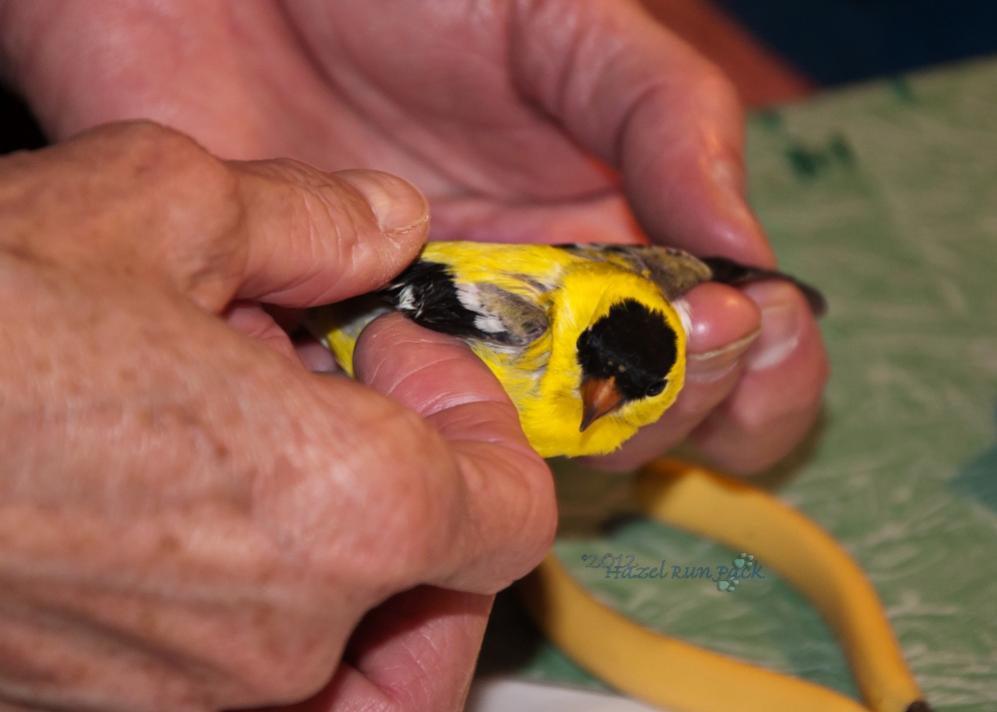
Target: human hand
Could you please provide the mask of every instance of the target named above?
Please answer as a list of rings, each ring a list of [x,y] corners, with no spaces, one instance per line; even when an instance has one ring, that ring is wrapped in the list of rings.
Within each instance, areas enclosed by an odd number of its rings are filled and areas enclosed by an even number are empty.
[[[547,550],[556,521],[550,473],[524,440],[514,408],[488,371],[463,345],[394,317],[370,326],[357,350],[359,382],[311,373],[299,362],[287,337],[260,304],[300,307],[337,300],[379,287],[418,253],[429,217],[424,199],[403,180],[366,170],[326,174],[291,161],[223,163],[175,131],[140,122],[96,129],[57,147],[0,159],[0,452],[0,707],[124,710],[202,710],[297,701],[324,686],[320,709],[458,709],[465,694],[493,593],[529,571]]]
[[[497,241],[630,242],[647,237],[703,255],[725,255],[751,265],[772,266],[775,257],[744,199],[741,109],[727,80],[674,35],[654,23],[630,0],[454,0],[421,4],[402,0],[300,0],[283,3],[209,3],[187,0],[162,5],[134,2],[100,6],[40,1],[3,4],[3,46],[9,69],[52,134],[59,136],[114,117],[148,116],[186,130],[223,155],[244,159],[286,154],[331,169],[361,165],[390,171],[416,182],[433,204],[433,238]],[[662,420],[603,463],[616,467],[637,465],[688,437],[719,466],[744,472],[762,469],[787,453],[813,424],[827,374],[826,357],[814,319],[794,289],[771,283],[742,291],[711,285],[694,291],[688,384],[678,403]]]

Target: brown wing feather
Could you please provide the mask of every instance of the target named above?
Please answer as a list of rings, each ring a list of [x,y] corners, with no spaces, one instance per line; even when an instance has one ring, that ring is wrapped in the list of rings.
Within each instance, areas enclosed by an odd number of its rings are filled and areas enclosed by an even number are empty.
[[[811,285],[781,271],[745,265],[724,257],[699,258],[681,249],[658,246],[633,245],[574,244],[561,246],[586,259],[613,263],[647,277],[656,283],[668,299],[677,299],[699,284],[710,280],[734,286],[774,279],[787,281],[799,288],[806,298],[813,312],[819,316],[827,311],[826,300],[821,292]]]
[[[712,275],[709,267],[693,255],[680,249],[658,246],[636,245],[574,244],[561,246],[581,257],[595,261],[607,262],[621,266],[637,274],[641,274],[656,283],[668,299],[676,299],[684,294],[700,283],[710,280]]]

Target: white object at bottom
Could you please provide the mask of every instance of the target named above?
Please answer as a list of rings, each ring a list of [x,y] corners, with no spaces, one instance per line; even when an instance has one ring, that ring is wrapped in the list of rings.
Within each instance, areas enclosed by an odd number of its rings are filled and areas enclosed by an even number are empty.
[[[668,712],[620,696],[576,688],[529,682],[518,679],[495,677],[475,679],[470,692],[465,712]]]

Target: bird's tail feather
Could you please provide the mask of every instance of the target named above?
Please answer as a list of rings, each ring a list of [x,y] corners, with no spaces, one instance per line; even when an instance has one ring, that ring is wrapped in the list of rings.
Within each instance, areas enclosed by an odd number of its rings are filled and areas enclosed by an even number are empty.
[[[775,279],[790,282],[802,291],[813,313],[819,317],[827,312],[827,302],[822,293],[814,287],[792,276],[777,270],[744,265],[733,260],[723,257],[706,257],[701,259],[711,270],[713,280],[722,283],[734,286],[760,281]]]

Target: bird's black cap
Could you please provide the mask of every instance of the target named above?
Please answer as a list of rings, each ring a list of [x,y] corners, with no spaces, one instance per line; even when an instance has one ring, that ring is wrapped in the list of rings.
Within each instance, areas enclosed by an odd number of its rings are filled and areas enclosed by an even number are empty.
[[[577,342],[577,355],[584,379],[591,378],[604,379],[613,378],[622,398],[626,401],[657,395],[664,389],[669,374],[677,358],[677,336],[662,312],[651,309],[636,300],[626,299],[612,306],[608,313],[580,335]]]

